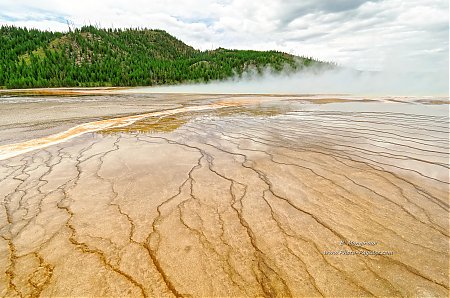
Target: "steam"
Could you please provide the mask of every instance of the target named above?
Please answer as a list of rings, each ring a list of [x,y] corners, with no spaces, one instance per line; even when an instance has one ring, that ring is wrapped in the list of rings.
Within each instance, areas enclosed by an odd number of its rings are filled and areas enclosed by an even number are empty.
[[[306,67],[296,72],[287,68],[283,71],[276,73],[271,69],[266,69],[259,73],[255,71],[249,71],[240,76],[236,76],[223,81],[213,81],[208,83],[194,84],[187,84],[172,86],[150,87],[133,89],[134,92],[177,93],[227,93],[260,94],[343,94],[366,95],[384,95],[411,96],[416,95],[449,96],[449,81],[448,70],[431,70],[425,71],[407,69],[403,70],[361,71],[340,67],[331,68],[317,67]]]

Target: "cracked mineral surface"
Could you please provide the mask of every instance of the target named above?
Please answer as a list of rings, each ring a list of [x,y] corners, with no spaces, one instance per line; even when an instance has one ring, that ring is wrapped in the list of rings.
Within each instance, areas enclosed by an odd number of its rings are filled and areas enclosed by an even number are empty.
[[[335,96],[245,95],[124,94],[74,97],[0,97],[0,295],[24,297],[48,296],[239,297],[247,296],[288,297],[406,296],[449,297],[449,125],[448,101],[434,98],[375,98]]]

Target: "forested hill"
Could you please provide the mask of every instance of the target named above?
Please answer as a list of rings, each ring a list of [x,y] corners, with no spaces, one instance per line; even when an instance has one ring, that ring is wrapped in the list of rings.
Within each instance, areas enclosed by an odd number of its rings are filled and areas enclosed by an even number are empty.
[[[276,51],[227,50],[221,48],[210,51],[200,51],[189,46],[162,30],[136,29],[99,29],[92,26],[83,27],[66,33],[44,31],[6,26],[1,26],[0,31],[0,88],[62,87],[117,86],[137,86],[171,84],[186,82],[204,82],[223,79],[237,75],[249,70],[261,71],[268,66],[276,72],[286,68],[294,71],[298,68],[314,64],[328,65],[312,59],[299,57]]]

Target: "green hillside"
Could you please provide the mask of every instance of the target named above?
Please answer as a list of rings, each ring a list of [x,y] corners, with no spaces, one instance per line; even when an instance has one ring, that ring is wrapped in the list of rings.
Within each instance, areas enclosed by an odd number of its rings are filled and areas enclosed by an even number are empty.
[[[212,51],[200,51],[189,46],[162,30],[136,29],[99,29],[92,26],[84,27],[67,33],[53,32],[7,26],[1,26],[0,31],[0,86],[8,88],[99,86],[139,86],[169,84],[175,84],[185,82],[204,82],[223,79],[252,70],[260,72],[268,66],[276,72],[287,68],[293,71],[312,64],[329,65],[309,58],[298,57],[277,51],[228,50],[220,48]]]

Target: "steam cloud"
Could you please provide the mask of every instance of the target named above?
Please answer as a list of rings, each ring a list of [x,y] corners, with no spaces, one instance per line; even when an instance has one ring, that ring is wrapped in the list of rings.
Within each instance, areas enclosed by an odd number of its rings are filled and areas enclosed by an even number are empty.
[[[319,69],[315,67],[308,67],[296,72],[287,70],[280,73],[275,73],[269,69],[264,70],[261,75],[253,71],[245,73],[240,77],[236,76],[223,81],[213,81],[208,83],[139,88],[133,91],[139,92],[184,93],[237,93],[270,94],[274,93],[289,94],[343,94],[366,95],[418,95],[449,96],[449,83],[448,68],[432,71],[409,70],[399,71],[401,70],[361,71],[339,67],[331,69]]]

